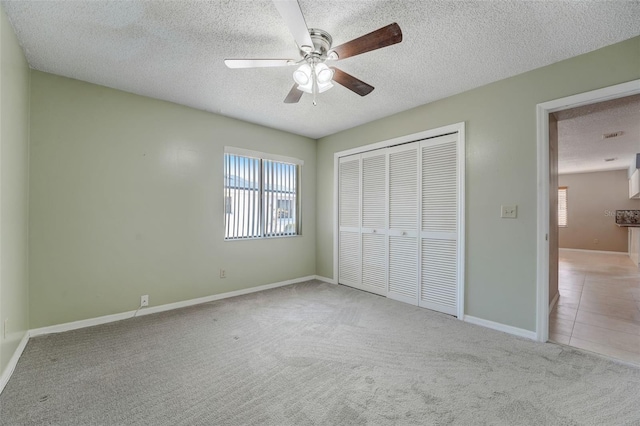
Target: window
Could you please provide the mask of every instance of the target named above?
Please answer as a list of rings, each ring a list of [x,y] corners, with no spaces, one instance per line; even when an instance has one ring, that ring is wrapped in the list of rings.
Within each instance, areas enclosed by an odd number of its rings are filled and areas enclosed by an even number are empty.
[[[558,187],[558,227],[567,227],[567,191],[568,187]]]
[[[300,169],[303,163],[301,160],[234,148],[225,147],[224,164],[225,240],[247,239],[282,236],[300,235],[299,182]]]

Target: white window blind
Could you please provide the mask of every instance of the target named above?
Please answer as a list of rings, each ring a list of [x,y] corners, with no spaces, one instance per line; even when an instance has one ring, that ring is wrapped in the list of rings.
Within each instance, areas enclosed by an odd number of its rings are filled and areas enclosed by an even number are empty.
[[[558,187],[558,227],[567,227],[567,187]]]
[[[230,240],[299,235],[300,231],[299,184],[299,170],[303,161],[295,159],[283,159],[274,160],[270,155],[230,148],[225,148],[224,163],[224,179],[225,239]]]

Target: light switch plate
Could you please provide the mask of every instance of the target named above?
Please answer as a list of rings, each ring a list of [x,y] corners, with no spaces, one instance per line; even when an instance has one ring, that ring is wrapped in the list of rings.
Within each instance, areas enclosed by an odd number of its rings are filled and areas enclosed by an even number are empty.
[[[502,205],[501,208],[501,218],[517,218],[517,205]]]

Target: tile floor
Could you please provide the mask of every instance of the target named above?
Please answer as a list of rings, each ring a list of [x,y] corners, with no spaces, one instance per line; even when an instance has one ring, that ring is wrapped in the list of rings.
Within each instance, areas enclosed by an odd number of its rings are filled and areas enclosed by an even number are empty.
[[[549,329],[549,337],[551,341],[580,348],[630,362],[640,364],[640,269],[634,265],[626,254],[605,254],[560,250],[559,267],[559,300],[550,314]]]

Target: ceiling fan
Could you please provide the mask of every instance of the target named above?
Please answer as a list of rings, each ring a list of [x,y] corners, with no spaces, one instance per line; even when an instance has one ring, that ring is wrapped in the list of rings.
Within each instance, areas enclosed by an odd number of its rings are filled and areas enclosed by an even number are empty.
[[[393,23],[336,47],[332,47],[332,37],[324,30],[312,28],[308,29],[297,0],[272,0],[293,35],[300,52],[302,59],[225,59],[225,65],[230,68],[246,68],[292,66],[300,66],[292,73],[295,83],[283,102],[288,103],[297,103],[305,92],[313,95],[313,104],[316,105],[316,95],[333,87],[333,81],[361,96],[365,96],[375,89],[374,87],[335,67],[326,65],[326,61],[337,61],[398,43],[402,41],[402,33],[398,23]]]

